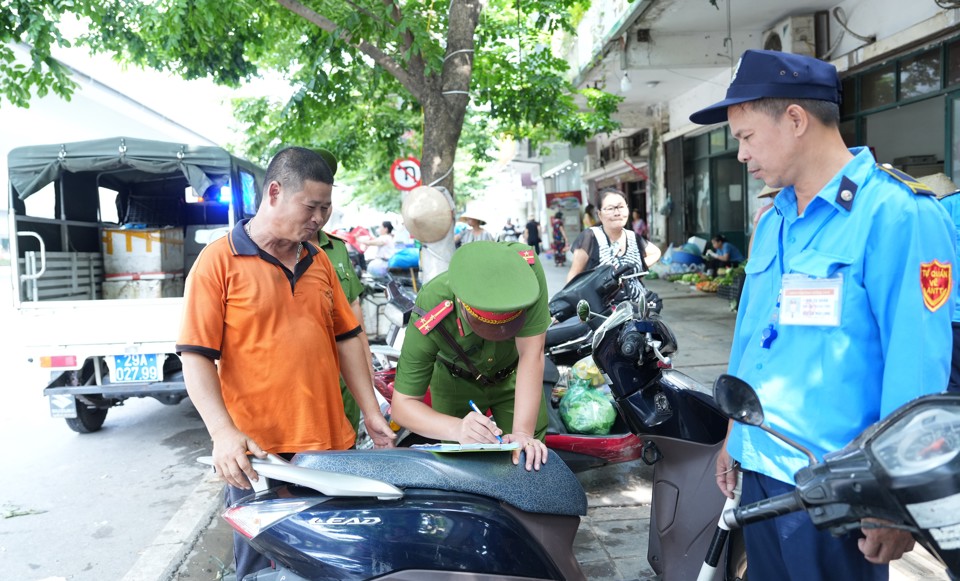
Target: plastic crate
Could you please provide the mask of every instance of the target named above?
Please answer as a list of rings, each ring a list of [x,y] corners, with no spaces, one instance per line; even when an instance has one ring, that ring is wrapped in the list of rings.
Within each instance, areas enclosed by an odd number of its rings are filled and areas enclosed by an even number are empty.
[[[718,285],[717,292],[718,297],[735,301],[739,301],[745,279],[745,275],[738,275],[734,280],[732,284],[726,285]]]

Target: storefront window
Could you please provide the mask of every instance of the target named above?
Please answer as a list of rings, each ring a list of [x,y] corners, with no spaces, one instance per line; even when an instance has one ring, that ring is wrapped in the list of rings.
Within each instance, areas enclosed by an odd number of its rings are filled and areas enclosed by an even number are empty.
[[[708,159],[699,159],[694,163],[695,179],[695,186],[694,195],[696,202],[696,213],[695,217],[696,221],[696,233],[702,236],[707,235],[708,237],[711,230],[711,199],[709,187],[710,180]]]
[[[700,135],[694,138],[694,157],[698,158],[707,156],[709,152],[709,137],[708,133],[703,135]]]
[[[724,128],[719,128],[709,133],[710,147],[710,153],[713,154],[721,153],[726,151],[726,136],[727,130]]]
[[[948,45],[947,50],[947,75],[946,84],[949,85],[960,83],[960,41],[956,41]]]
[[[903,59],[900,63],[900,99],[907,99],[938,91],[940,89],[941,71],[940,54],[938,48],[913,57]]]
[[[841,116],[846,116],[854,114],[857,110],[856,97],[856,77],[848,77],[842,80],[842,91]]]
[[[865,74],[861,77],[861,109],[865,110],[895,103],[896,98],[895,87],[895,64],[891,64]]]
[[[960,176],[960,99],[954,98],[952,102],[953,123],[952,132],[952,176],[956,177]]]

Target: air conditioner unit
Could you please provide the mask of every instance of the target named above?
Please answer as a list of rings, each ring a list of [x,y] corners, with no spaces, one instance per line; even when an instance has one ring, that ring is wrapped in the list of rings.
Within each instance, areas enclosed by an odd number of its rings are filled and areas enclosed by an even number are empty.
[[[813,14],[793,16],[785,18],[763,33],[763,49],[768,50],[776,50],[784,52],[809,56],[816,56],[816,38],[815,19]]]

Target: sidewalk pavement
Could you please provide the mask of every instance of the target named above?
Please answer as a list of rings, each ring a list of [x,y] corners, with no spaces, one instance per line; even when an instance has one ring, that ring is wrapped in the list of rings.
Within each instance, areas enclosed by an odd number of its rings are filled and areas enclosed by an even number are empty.
[[[574,552],[587,578],[592,581],[652,580],[656,578],[646,559],[651,497],[650,485],[652,470],[639,460],[592,470],[578,475],[588,497],[588,514],[583,519],[574,543]],[[690,287],[661,280],[645,281],[648,289],[659,294],[663,301],[662,315],[676,335],[679,350],[673,357],[674,367],[706,385],[711,385],[717,376],[726,371],[730,347],[736,316],[728,301]],[[219,517],[219,502],[211,498],[210,517],[211,525],[198,540],[193,549],[172,579],[193,580],[231,579],[232,541],[229,527]],[[916,550],[891,567],[891,581],[905,581],[919,579],[947,579],[941,567],[926,553]],[[568,269],[544,260],[544,267],[551,296],[563,287]]]

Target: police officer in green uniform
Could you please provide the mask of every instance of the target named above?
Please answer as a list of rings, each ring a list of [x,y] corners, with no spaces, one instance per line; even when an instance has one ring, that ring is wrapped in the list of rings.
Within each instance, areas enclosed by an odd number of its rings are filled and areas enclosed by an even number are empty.
[[[341,286],[355,316],[363,328],[363,318],[359,300],[364,288],[353,267],[344,241],[337,237],[326,233],[322,229],[329,220],[333,210],[332,205],[322,209],[322,222],[318,231],[317,245],[327,256],[331,262],[337,274]],[[341,376],[340,384],[345,414],[356,432],[358,428],[360,419],[360,409]],[[336,174],[338,165],[335,157],[329,152],[325,150],[316,150],[324,159],[330,168],[332,175]],[[367,358],[367,363],[372,369],[372,357],[368,344],[365,350]],[[361,338],[366,345],[366,335],[362,333]]]
[[[353,267],[344,241],[321,230],[318,233],[318,245],[330,260],[337,274],[341,286],[354,314],[361,323],[361,328],[363,319],[359,298],[364,288]],[[360,409],[341,376],[340,383],[345,413],[353,428],[357,430],[360,418]],[[368,346],[366,350],[368,357],[368,363],[372,366],[372,357]],[[329,218],[329,213],[324,214]]]
[[[512,458],[516,465],[520,460],[520,450],[525,451],[525,469],[538,469],[547,459],[547,449],[543,442],[547,426],[546,405],[542,389],[545,332],[550,323],[547,285],[542,265],[531,247],[523,244],[483,241],[463,246],[454,253],[447,271],[432,279],[420,290],[401,350],[392,405],[394,421],[427,438],[464,443],[496,443],[500,434],[504,442],[520,443]],[[471,400],[482,410],[492,410],[493,420],[470,409]],[[431,406],[422,401],[429,386]]]

